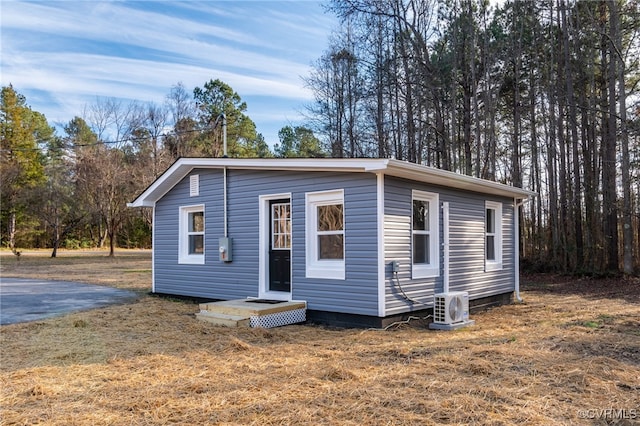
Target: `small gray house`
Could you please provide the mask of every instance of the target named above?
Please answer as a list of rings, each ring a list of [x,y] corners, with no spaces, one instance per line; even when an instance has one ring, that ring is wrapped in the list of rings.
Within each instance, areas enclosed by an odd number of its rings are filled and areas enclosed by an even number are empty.
[[[464,292],[472,306],[509,302],[513,296],[519,297],[518,226],[517,206],[535,193],[506,185],[393,159],[268,159],[182,158],[177,161],[128,206],[153,208],[153,269],[152,288],[153,293],[217,300],[254,298],[306,302],[308,319],[337,325],[382,326],[406,316],[433,309],[436,294]]]

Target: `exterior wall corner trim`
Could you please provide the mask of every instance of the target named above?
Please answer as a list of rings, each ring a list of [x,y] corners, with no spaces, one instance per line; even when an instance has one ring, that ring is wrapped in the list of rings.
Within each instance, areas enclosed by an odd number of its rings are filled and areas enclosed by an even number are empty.
[[[379,172],[376,174],[377,178],[377,232],[378,254],[378,317],[384,317],[386,313],[386,295],[386,276],[385,253],[384,224],[384,181],[385,177],[383,172]]]

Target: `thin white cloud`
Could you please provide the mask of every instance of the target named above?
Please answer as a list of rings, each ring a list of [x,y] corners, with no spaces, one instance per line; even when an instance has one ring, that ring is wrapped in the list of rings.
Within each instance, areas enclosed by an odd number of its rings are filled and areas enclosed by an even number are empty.
[[[161,88],[166,92],[179,80],[190,86],[200,85],[212,78],[219,78],[233,87],[236,91],[251,95],[266,95],[305,100],[310,99],[310,94],[293,78],[254,75],[229,71],[223,67],[215,68],[174,63],[85,54],[35,53],[25,57],[16,53],[3,64],[3,78],[19,86],[31,85],[36,88],[70,93],[77,89],[81,94],[94,93],[102,96],[104,92],[114,94],[112,84]],[[69,69],[78,77],[69,80]],[[101,82],[106,87],[100,88],[97,82]],[[268,66],[275,63],[263,62]],[[145,90],[141,90],[140,95],[144,94]]]
[[[311,99],[311,94],[303,85],[300,76],[308,75],[310,63],[320,55],[326,43],[331,19],[321,15],[304,15],[305,3],[293,2],[256,2],[128,2],[82,1],[34,2],[4,1],[0,18],[2,27],[1,85],[12,84],[29,99],[28,93],[45,94],[37,97],[38,102],[48,99],[50,104],[31,105],[52,120],[65,121],[83,112],[77,107],[100,96],[161,102],[171,86],[181,81],[190,89],[216,77],[226,82],[246,100],[255,95],[290,101],[289,105],[264,110],[248,107],[261,132],[259,120],[275,121],[278,116],[298,117],[301,104]]]
[[[3,5],[2,27],[18,29],[40,33],[47,33],[59,36],[70,36],[87,40],[103,41],[111,43],[129,43],[150,47],[167,48],[166,44],[176,39],[205,34],[213,34],[220,39],[237,41],[256,46],[263,44],[261,40],[239,31],[212,24],[202,24],[196,21],[179,18],[148,11],[124,7],[122,3],[81,1],[63,1],[43,4],[31,2],[9,2]]]

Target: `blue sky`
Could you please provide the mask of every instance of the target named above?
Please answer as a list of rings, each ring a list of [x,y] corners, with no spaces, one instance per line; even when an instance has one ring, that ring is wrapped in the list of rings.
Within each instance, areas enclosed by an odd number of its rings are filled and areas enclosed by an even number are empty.
[[[310,66],[326,50],[330,33],[339,24],[333,16],[325,13],[320,2],[314,1],[55,1],[2,1],[0,5],[1,44],[0,80],[3,86],[12,84],[15,90],[24,95],[32,109],[43,113],[51,124],[65,124],[75,116],[82,116],[86,105],[95,104],[97,97],[162,103],[173,85],[181,81],[189,92],[211,79],[219,79],[230,85],[248,105],[247,113],[271,146],[278,141],[277,133],[284,126],[301,124],[304,106],[312,101],[312,94],[305,88],[302,78],[309,75]]]

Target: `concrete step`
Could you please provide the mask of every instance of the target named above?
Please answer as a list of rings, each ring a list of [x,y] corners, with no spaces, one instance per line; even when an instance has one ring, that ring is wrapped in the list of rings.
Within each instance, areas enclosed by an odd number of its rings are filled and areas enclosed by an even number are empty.
[[[237,315],[230,315],[205,311],[202,311],[196,314],[196,316],[200,320],[205,321],[215,325],[227,327],[250,327],[250,317]]]

